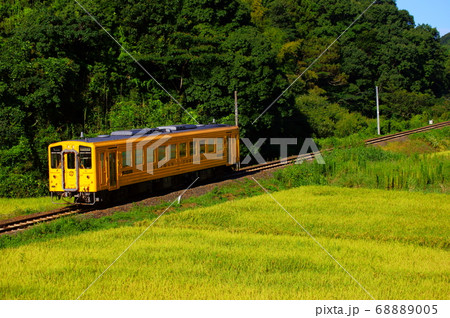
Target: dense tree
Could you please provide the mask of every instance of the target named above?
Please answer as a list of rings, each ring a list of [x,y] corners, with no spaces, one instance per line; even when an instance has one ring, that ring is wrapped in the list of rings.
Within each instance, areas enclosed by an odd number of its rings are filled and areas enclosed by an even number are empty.
[[[450,33],[446,33],[448,34],[443,35],[440,40],[440,43],[445,47],[448,49],[450,49]]]
[[[368,0],[348,1],[316,0],[241,0],[87,1],[79,1],[125,49],[149,72],[200,122],[233,123],[234,91],[238,91],[242,134],[249,137],[289,136],[294,137],[344,135],[355,132],[367,126],[367,120],[361,115],[374,116],[374,85],[381,86],[384,117],[406,119],[425,111],[448,115],[448,103],[439,98],[448,94],[450,79],[449,55],[443,48],[436,30],[426,25],[415,26],[413,17],[403,10],[398,10],[393,0],[379,0],[309,71],[305,70],[317,57],[372,2]],[[46,175],[46,144],[56,140],[76,137],[82,130],[90,134],[104,133],[114,129],[193,122],[192,118],[177,105],[172,98],[72,0],[7,0],[0,5],[0,195],[35,193],[44,187],[40,179]],[[253,124],[258,115],[303,72],[302,76],[263,117]]]

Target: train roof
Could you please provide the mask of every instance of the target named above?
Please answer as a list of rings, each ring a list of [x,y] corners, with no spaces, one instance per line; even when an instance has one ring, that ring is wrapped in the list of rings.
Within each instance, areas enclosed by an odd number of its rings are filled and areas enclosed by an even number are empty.
[[[167,134],[180,133],[190,131],[194,132],[197,131],[216,128],[233,127],[229,125],[223,124],[217,124],[195,125],[187,124],[185,125],[178,125],[162,126],[154,128],[133,129],[127,130],[121,130],[112,132],[108,135],[100,135],[96,137],[73,140],[74,141],[84,142],[91,143],[113,141],[118,140],[127,139],[131,137],[142,137],[156,133],[161,134]]]

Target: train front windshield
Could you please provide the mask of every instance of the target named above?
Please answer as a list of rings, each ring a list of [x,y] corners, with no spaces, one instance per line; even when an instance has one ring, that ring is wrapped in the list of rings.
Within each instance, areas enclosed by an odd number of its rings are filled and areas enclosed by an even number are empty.
[[[62,146],[58,146],[56,147],[52,147],[51,150],[51,168],[54,169],[60,169],[61,167],[61,158]]]
[[[91,148],[89,147],[84,146],[80,146],[79,150],[81,151],[79,152],[80,158],[80,168],[83,169],[91,169],[92,167],[92,157]]]

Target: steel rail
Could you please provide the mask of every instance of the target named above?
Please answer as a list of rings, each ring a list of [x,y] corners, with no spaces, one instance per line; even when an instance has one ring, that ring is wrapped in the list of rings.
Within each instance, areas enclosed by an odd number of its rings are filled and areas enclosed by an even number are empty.
[[[410,130],[397,133],[383,136],[366,140],[365,143],[367,145],[376,144],[406,136],[416,133],[424,132],[430,130],[443,128],[450,125],[450,121],[445,121],[447,122],[443,122],[422,127]]]
[[[94,208],[89,208],[73,206],[69,206],[58,210],[47,212],[26,216],[21,217],[18,219],[16,218],[8,220],[0,221],[0,235],[14,232],[30,227],[35,224],[43,222],[47,222],[58,218],[75,214],[86,213]]]

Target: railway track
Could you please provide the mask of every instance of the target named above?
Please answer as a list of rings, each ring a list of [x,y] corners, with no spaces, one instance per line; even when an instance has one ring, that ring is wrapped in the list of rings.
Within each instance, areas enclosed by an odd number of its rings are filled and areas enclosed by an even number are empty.
[[[435,129],[443,128],[450,125],[450,121],[449,121],[444,122],[430,125],[423,127],[402,132],[383,136],[366,140],[365,143],[367,145],[371,145],[378,144],[393,140],[413,134],[427,131]]]
[[[84,213],[95,210],[97,208],[82,206],[69,206],[58,210],[31,215],[4,221],[0,221],[0,235],[13,233],[27,228],[39,223],[46,222],[59,218],[72,215]],[[322,153],[331,151],[332,149],[321,150],[321,153],[310,153],[299,156],[294,156],[261,164],[241,168],[240,170],[226,177],[232,178],[241,177],[259,172],[276,168],[304,161],[309,161],[313,160]],[[450,121],[439,123],[411,130],[379,137],[366,140],[365,145],[374,145],[394,140],[416,133],[442,128],[450,125]]]
[[[251,173],[254,173],[279,167],[295,163],[301,161],[310,161],[315,159],[318,154],[328,152],[333,150],[333,148],[323,150],[319,153],[311,153],[299,156],[292,156],[284,159],[269,162],[252,166],[245,167],[240,169],[237,173],[243,175]],[[450,121],[434,124],[423,127],[402,132],[383,136],[366,140],[364,145],[375,145],[380,144],[398,139],[413,134],[446,127],[450,125]]]
[[[93,208],[80,207],[74,206],[69,206],[58,210],[47,212],[16,218],[10,220],[0,221],[0,235],[7,234],[22,230],[36,224],[53,220],[62,217],[76,214],[85,213],[93,209]]]
[[[310,153],[298,156],[291,156],[286,158],[265,163],[247,167],[242,168],[235,173],[245,175],[254,173],[279,167],[296,163],[300,163],[302,161],[310,161],[314,160],[316,156],[324,152],[330,151],[332,149],[328,149],[321,152],[314,153]]]

